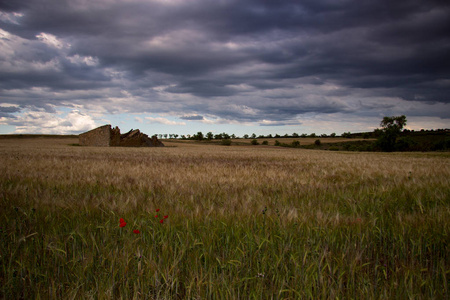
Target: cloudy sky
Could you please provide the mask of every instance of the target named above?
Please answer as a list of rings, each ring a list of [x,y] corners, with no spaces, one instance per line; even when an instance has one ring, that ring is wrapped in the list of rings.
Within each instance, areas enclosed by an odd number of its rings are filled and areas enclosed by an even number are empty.
[[[383,116],[407,115],[409,129],[450,128],[450,2],[446,0],[301,0],[66,0],[0,0],[0,133],[79,133],[108,123],[121,128],[123,132],[135,127],[148,134],[161,133],[191,134],[200,131],[224,132],[237,134],[335,133],[367,131],[377,128]]]

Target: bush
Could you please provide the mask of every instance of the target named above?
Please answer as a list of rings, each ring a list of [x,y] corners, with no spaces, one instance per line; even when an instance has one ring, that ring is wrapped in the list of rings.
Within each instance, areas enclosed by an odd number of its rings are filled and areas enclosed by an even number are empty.
[[[231,140],[229,139],[224,139],[221,141],[221,145],[228,146],[232,145],[231,144]]]
[[[277,140],[275,140],[275,146],[281,146],[281,143]]]
[[[264,141],[263,140],[262,145],[268,145],[268,141]]]
[[[300,146],[300,142],[295,140],[296,141],[292,141],[291,145],[294,147],[299,147]]]
[[[258,141],[255,139],[254,138],[251,142],[252,145],[259,145]]]
[[[315,142],[316,147],[317,146],[320,146],[321,144],[320,138],[319,140],[318,138]]]
[[[400,137],[402,138],[398,138],[395,144],[395,150],[398,151],[412,151],[414,146],[416,146],[417,143],[409,137]]]

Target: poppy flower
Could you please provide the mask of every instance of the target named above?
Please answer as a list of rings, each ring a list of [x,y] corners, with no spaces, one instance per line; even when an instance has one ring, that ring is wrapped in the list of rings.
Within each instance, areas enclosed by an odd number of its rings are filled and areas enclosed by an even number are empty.
[[[139,234],[140,232],[140,231],[136,229],[132,231],[134,232],[132,233]]]
[[[165,214],[164,219],[167,219],[168,217],[168,215],[166,215]]]
[[[159,212],[160,210],[161,209],[156,209],[156,212]]]
[[[160,221],[161,225],[164,221],[164,219],[161,219]]]
[[[158,218],[158,215],[155,215],[155,218]]]
[[[126,226],[127,223],[125,222],[121,222],[119,226],[122,228]]]
[[[126,221],[122,218],[120,218],[120,223],[124,223]]]

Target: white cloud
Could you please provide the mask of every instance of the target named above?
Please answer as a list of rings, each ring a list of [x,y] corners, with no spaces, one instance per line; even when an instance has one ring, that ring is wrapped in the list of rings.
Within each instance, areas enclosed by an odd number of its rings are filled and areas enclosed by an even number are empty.
[[[42,110],[32,110],[28,109],[19,114],[14,118],[0,118],[0,125],[12,125],[16,127],[16,129],[13,133],[18,134],[22,133],[41,134],[77,134],[94,128],[98,126],[91,116],[85,114],[77,110],[73,110],[66,114],[60,111],[56,113],[53,113]]]
[[[77,54],[73,56],[68,56],[67,59],[73,64],[79,65],[96,66],[99,64],[98,58],[95,58],[91,56],[81,56]]]
[[[172,121],[168,119],[159,117],[145,117],[146,122],[152,124],[157,123],[167,125],[186,125],[186,123],[184,122],[178,122]]]
[[[14,12],[10,13],[0,11],[0,21],[7,23],[18,25],[21,17],[25,16],[21,13]]]
[[[49,60],[31,60],[26,57],[29,53],[31,48],[38,42],[34,41],[30,41],[8,32],[4,30],[0,29],[0,70],[6,70],[10,73],[24,73],[28,74],[35,71],[41,72],[46,71],[59,71],[61,68],[59,58],[53,58]]]
[[[63,40],[59,39],[54,35],[47,33],[42,32],[38,35],[36,35],[36,39],[37,38],[42,42],[50,46],[54,47],[58,49],[69,48],[70,46],[70,44],[69,43],[65,43]]]

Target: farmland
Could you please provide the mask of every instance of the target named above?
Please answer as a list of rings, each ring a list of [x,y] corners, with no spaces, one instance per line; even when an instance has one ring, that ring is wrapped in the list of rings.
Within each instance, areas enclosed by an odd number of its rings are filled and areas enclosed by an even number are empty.
[[[317,299],[324,298],[361,299],[448,298],[450,269],[450,156],[449,152],[431,153],[379,153],[335,152],[264,146],[223,146],[184,141],[167,141],[165,148],[98,148],[73,146],[79,141],[74,137],[59,138],[0,138],[0,216],[2,220],[0,231],[0,298],[11,299],[19,298],[180,299],[228,298],[257,299]]]

